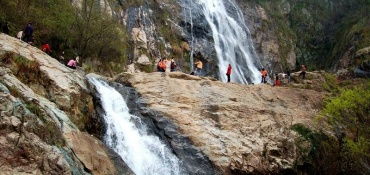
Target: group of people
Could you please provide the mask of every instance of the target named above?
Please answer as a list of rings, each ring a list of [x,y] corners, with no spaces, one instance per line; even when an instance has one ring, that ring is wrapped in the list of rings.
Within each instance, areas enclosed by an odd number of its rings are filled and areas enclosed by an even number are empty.
[[[34,30],[32,23],[28,23],[24,30],[17,33],[17,38],[26,42],[32,45],[34,40],[33,36]],[[170,61],[166,58],[162,58],[158,63],[157,66],[158,71],[161,72],[171,71],[172,72],[176,71],[177,65],[173,57]],[[199,76],[203,74],[203,61],[197,60],[194,64],[196,70],[190,74],[194,75],[198,75]],[[72,59],[67,62],[66,66],[72,69],[76,69],[77,65],[79,62],[79,57],[77,56],[76,58]],[[50,55],[52,52],[51,46],[47,42],[41,46],[41,50],[46,53]],[[263,67],[260,72],[261,72],[262,81],[261,83],[267,84],[268,71]],[[9,34],[10,32],[9,28],[8,23],[0,23],[0,28],[2,33]],[[231,82],[232,67],[230,63],[227,68],[226,74],[227,78],[227,82]],[[306,77],[306,72],[307,68],[305,65],[301,65],[301,72],[299,76],[305,79]],[[277,86],[281,86],[281,82],[278,75],[276,73],[274,85]],[[64,57],[64,51],[62,51],[62,55],[59,57],[60,61],[64,62],[65,58]],[[287,71],[288,82],[290,82],[290,71]]]
[[[175,71],[175,70],[177,66],[173,58],[172,58],[170,62],[166,59],[162,59],[158,62],[157,67],[158,71],[161,72],[166,72],[170,66],[170,68],[171,72]],[[195,69],[192,73],[191,71],[191,75],[195,75],[199,76],[202,75],[203,66],[203,62],[199,60],[198,60],[194,63]],[[263,67],[260,71],[261,75],[261,83],[265,84],[267,83],[268,71],[264,68]],[[232,68],[231,64],[228,64],[226,71],[227,82],[231,82]],[[282,83],[278,75],[279,74],[275,74],[273,86],[282,86]],[[303,80],[304,78],[305,80],[307,67],[305,65],[301,65],[301,72],[299,76],[300,78],[301,76]],[[287,78],[289,84],[291,81],[291,74],[289,70],[288,70],[284,76],[285,77]]]
[[[32,24],[33,23],[28,23],[24,29],[24,30],[18,32],[16,37],[20,40],[32,45],[34,41],[34,35],[33,37],[34,32],[34,28]],[[61,62],[66,63],[65,65],[70,68],[72,69],[76,69],[79,62],[79,56],[73,59],[71,59],[67,62],[65,62],[64,53],[64,51],[62,51],[62,55],[59,57]],[[10,31],[9,26],[7,22],[3,23],[0,23],[0,32],[1,32],[8,35],[10,34]],[[51,55],[52,51],[51,47],[48,43],[44,43],[41,47],[41,50],[49,55]]]
[[[267,79],[268,73],[266,69],[262,68],[260,72],[261,72],[262,81],[260,82],[265,84],[267,83]],[[306,73],[307,69],[306,65],[301,65],[301,73],[298,75],[303,79],[307,78],[306,77]],[[281,80],[280,79],[278,74],[275,74],[274,86],[281,86],[282,84]],[[287,78],[289,84],[291,81],[291,72],[288,70],[285,75],[283,76]]]
[[[173,57],[170,61],[166,58],[164,58],[160,60],[157,65],[157,70],[160,72],[164,72],[168,71],[172,72],[176,71],[177,66],[175,61]]]

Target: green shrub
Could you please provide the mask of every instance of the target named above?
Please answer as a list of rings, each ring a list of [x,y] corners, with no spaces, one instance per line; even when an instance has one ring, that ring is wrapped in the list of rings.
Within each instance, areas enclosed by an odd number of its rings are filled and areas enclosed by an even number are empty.
[[[70,59],[80,55],[82,64],[95,61],[107,63],[113,62],[119,65],[124,65],[126,61],[128,47],[126,41],[128,37],[126,32],[116,19],[115,19],[101,9],[98,1],[92,0],[84,0],[81,9],[72,6],[70,0],[52,0],[48,1],[42,0],[19,0],[17,1],[0,1],[0,21],[5,21],[9,23],[11,31],[11,35],[15,36],[18,31],[23,30],[25,26],[28,22],[32,22],[35,30],[34,34],[35,42],[34,46],[40,46],[41,44],[48,43],[51,45],[53,51],[52,56],[57,57],[64,51],[66,59]],[[111,68],[108,63],[98,67],[93,67],[92,71],[96,71],[103,73]]]
[[[325,81],[324,82],[322,86],[324,90],[325,90],[332,93],[338,93],[339,91],[339,87],[336,76],[332,74],[328,73],[325,73],[324,76]]]
[[[304,156],[303,160],[306,166],[310,165],[312,170],[309,174],[366,174],[370,160],[370,131],[369,127],[370,121],[370,81],[368,81],[363,85],[359,85],[355,88],[338,90],[339,95],[328,99],[322,111],[319,116],[320,121],[325,120],[330,126],[332,135],[325,134],[323,131],[314,131],[302,125],[295,125],[291,128],[298,133],[299,133],[302,139],[309,142],[311,146],[309,150],[305,149],[300,149]],[[297,148],[301,148],[299,144]]]

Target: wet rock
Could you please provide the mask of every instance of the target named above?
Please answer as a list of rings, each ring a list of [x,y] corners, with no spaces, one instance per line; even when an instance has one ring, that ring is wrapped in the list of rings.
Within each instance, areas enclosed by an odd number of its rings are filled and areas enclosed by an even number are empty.
[[[117,89],[122,95],[125,98],[131,113],[141,118],[148,128],[148,132],[156,135],[170,148],[181,161],[181,165],[180,165],[187,174],[207,175],[211,174],[216,175],[220,173],[218,171],[210,161],[198,148],[193,145],[191,140],[186,136],[182,134],[178,127],[167,118],[163,114],[152,109],[143,104],[140,95],[132,88],[115,83],[110,84]]]

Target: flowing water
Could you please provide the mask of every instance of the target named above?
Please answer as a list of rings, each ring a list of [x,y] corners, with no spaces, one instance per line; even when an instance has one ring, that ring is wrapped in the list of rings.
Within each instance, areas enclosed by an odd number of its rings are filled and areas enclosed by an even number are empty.
[[[245,84],[252,83],[260,83],[261,80],[259,71],[257,67],[259,65],[259,61],[256,55],[250,35],[248,27],[247,27],[241,10],[233,0],[190,0],[201,6],[201,10],[211,29],[212,33],[218,60],[219,74],[220,79],[224,82],[227,80],[226,71],[229,64],[233,67],[233,72],[231,77],[231,81]]]
[[[124,99],[120,93],[106,83],[94,78],[89,78],[90,82],[94,84],[100,96],[102,106],[105,112],[104,119],[107,125],[107,130],[104,139],[105,143],[122,157],[122,158],[133,171],[137,175],[176,175],[183,174],[180,169],[179,164],[179,159],[168,149],[166,145],[162,143],[158,137],[151,135],[147,133],[145,125],[141,122],[139,117],[130,114],[129,109]],[[140,126],[135,125],[135,121],[139,121]]]

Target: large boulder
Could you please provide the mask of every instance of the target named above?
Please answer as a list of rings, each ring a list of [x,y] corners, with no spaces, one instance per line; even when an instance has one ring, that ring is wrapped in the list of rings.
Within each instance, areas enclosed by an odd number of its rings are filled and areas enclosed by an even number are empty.
[[[57,61],[36,48],[14,38],[0,34],[0,131],[0,170],[1,174],[109,174],[122,174],[120,169],[126,169],[131,172],[124,164],[120,164],[115,160],[117,156],[95,137],[83,131],[96,129],[96,122],[94,104],[83,72],[69,69]]]
[[[38,94],[48,99],[53,102],[62,110],[71,116],[71,118],[80,129],[89,129],[85,124],[89,119],[94,117],[91,107],[93,103],[86,83],[84,72],[79,70],[77,71],[70,69],[40,50],[26,43],[0,33],[0,57],[1,65],[8,68],[15,77]],[[81,109],[88,110],[90,112],[85,112]]]
[[[294,141],[297,136],[290,128],[295,124],[301,123],[310,127],[322,98],[324,94],[311,90],[296,89],[261,85],[247,86],[236,84],[226,84],[207,78],[201,78],[180,73],[171,73],[167,74],[155,73],[148,74],[143,73],[135,74],[122,74],[114,79],[114,81],[130,85],[137,91],[141,98],[133,103],[141,103],[147,110],[158,112],[177,126],[176,131],[187,137],[198,148],[220,169],[223,174],[254,174],[277,173],[293,168],[295,162],[300,156]],[[173,148],[182,143],[176,143],[176,139],[170,139]],[[174,132],[173,128],[167,132]]]

